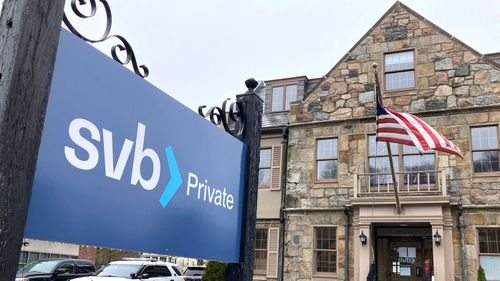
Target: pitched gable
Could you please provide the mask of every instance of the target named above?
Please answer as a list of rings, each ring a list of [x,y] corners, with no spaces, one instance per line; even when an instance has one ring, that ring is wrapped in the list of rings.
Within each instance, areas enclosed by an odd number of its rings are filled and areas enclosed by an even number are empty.
[[[427,20],[400,2],[396,2],[383,16],[329,72],[317,85],[303,102],[291,108],[290,123],[298,123],[335,120],[375,116],[372,63],[377,63],[379,67],[382,89],[384,89],[384,57],[387,53],[406,51],[413,52],[414,85],[408,89],[388,92],[384,93],[384,104],[399,111],[412,112],[421,112],[442,109],[487,105],[493,103],[500,104],[500,74],[498,65]]]

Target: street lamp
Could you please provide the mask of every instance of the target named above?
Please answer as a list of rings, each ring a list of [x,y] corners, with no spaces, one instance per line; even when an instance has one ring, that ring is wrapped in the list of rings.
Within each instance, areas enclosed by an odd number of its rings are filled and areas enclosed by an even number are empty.
[[[367,237],[363,232],[362,230],[362,232],[359,236],[360,241],[363,247],[367,242]]]
[[[440,246],[441,242],[441,236],[436,229],[436,232],[433,237],[434,239],[435,244],[438,248]]]

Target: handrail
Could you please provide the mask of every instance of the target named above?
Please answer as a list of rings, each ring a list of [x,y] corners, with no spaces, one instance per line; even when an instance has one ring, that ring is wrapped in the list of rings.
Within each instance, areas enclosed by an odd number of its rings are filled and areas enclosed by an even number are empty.
[[[442,195],[446,195],[446,173],[442,170],[423,170],[421,171],[413,171],[397,172],[396,176],[398,184],[397,190],[404,195],[413,195],[417,193],[426,194],[433,193],[431,194],[441,193]],[[354,174],[353,195],[355,197],[359,197],[368,194],[387,194],[395,191],[390,172],[384,172],[382,173],[364,173]]]
[[[441,170],[422,170],[420,171],[413,171],[397,172],[394,174],[399,174],[416,173],[423,173],[432,172],[439,173],[443,171]],[[389,172],[386,172],[382,173],[357,173],[357,175],[391,175],[391,173]]]

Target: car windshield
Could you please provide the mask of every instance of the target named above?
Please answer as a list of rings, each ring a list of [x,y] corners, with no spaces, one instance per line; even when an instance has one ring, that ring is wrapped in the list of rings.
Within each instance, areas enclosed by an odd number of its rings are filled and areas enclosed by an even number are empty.
[[[132,273],[136,273],[139,269],[141,266],[141,264],[108,264],[97,272],[97,276],[108,277],[118,277],[131,278],[130,274]]]
[[[47,260],[43,261],[34,261],[29,263],[19,270],[18,272],[24,272],[22,273],[31,272],[51,273],[56,265],[58,264],[59,260]]]
[[[184,273],[185,276],[203,276],[204,270],[203,268],[188,268]]]

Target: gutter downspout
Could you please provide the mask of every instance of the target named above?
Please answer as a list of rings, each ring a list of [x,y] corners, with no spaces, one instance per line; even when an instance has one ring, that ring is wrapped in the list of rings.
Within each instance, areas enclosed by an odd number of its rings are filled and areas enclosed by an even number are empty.
[[[282,165],[282,169],[284,169],[281,179],[281,189],[280,212],[280,225],[279,250],[278,271],[278,281],[283,281],[284,267],[285,241],[285,216],[284,211],[286,207],[285,205],[286,193],[286,180],[287,176],[288,150],[288,127],[284,127],[282,131],[282,136],[283,138],[281,143],[283,148]]]
[[[345,263],[345,277],[344,281],[349,281],[349,225],[349,210],[347,206],[344,206],[344,217],[345,223],[344,221],[345,231]]]
[[[459,222],[460,234],[461,254],[462,277],[462,281],[466,281],[468,280],[467,275],[465,253],[464,226],[464,219],[463,214],[464,212],[463,207],[461,202],[460,200],[458,207],[458,214]]]

